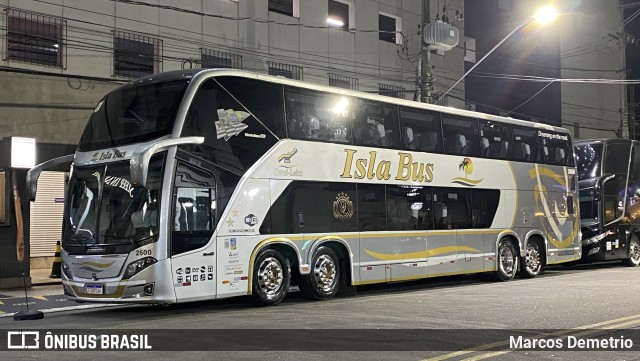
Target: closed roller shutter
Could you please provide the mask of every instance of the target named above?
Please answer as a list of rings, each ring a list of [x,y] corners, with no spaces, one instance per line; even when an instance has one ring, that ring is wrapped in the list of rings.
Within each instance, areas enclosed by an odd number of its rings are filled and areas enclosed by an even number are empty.
[[[60,241],[63,217],[63,202],[65,183],[65,172],[58,172],[46,171],[41,173],[38,181],[37,196],[35,202],[31,203],[30,228],[30,257],[40,257],[45,256],[52,257],[54,254],[56,241]]]

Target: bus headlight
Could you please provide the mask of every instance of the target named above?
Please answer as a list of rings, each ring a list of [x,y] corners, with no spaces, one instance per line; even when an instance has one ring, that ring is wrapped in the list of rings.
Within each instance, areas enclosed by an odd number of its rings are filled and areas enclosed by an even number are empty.
[[[608,234],[608,231],[607,233],[603,233],[596,236],[592,237],[588,239],[582,240],[582,244],[585,245],[596,243],[601,240],[605,238]]]
[[[66,262],[62,262],[61,265],[61,269],[64,275],[70,280],[72,279],[72,276],[71,271],[69,266]]]
[[[146,257],[135,261],[127,265],[125,273],[122,279],[128,279],[141,271],[151,265],[157,262],[156,258],[150,257]]]

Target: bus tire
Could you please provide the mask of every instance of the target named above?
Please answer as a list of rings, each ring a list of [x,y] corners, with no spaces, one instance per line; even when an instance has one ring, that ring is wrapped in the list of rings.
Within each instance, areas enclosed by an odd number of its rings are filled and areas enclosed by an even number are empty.
[[[275,249],[267,249],[260,252],[255,261],[252,277],[252,303],[261,306],[275,305],[281,302],[287,295],[291,280],[291,276],[290,261]]]
[[[515,276],[517,272],[518,266],[518,257],[515,249],[511,241],[507,239],[502,239],[499,243],[498,247],[497,258],[497,276],[500,281],[508,281],[512,280]]]
[[[341,271],[340,260],[335,252],[331,248],[327,247],[321,246],[315,252],[312,258],[311,265],[311,271],[308,275],[302,276],[301,282],[299,286],[302,293],[306,298],[317,300],[324,300],[334,296],[339,292],[342,276]]]
[[[628,257],[623,262],[625,266],[632,267],[638,267],[640,264],[640,242],[636,235],[632,235],[629,242],[629,248]]]
[[[544,266],[543,258],[540,251],[540,244],[535,241],[530,241],[527,245],[525,252],[525,254],[521,259],[521,273],[522,277],[528,278],[532,278],[537,276],[541,274],[543,270]]]

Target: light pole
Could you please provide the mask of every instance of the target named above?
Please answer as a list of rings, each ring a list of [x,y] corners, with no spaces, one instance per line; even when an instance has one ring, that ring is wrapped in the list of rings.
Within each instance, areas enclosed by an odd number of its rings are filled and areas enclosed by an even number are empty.
[[[557,11],[551,6],[544,6],[536,11],[535,15],[527,19],[510,32],[478,61],[459,79],[446,91],[442,94],[436,102],[437,105],[443,98],[486,58],[496,49],[515,33],[532,22],[537,22],[542,25],[545,25],[553,21],[557,15]]]

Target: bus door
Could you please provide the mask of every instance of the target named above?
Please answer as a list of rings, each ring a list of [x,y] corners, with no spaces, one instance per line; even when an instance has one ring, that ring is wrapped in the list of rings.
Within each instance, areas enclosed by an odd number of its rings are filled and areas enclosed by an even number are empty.
[[[215,240],[212,236],[215,225],[216,213],[216,191],[214,177],[211,173],[179,161],[176,169],[176,173],[172,195],[172,208],[169,221],[171,230],[170,247],[172,270],[172,281],[175,288],[177,302],[216,298],[216,267]]]

